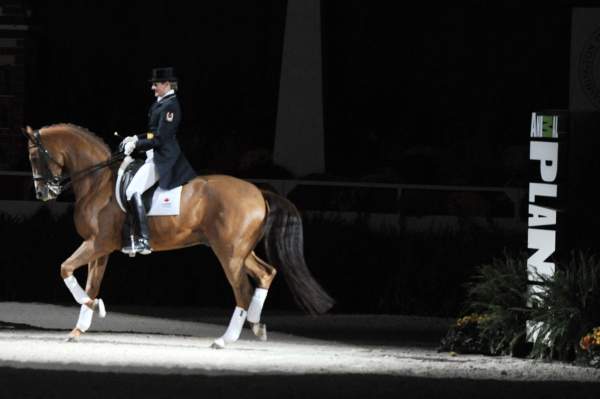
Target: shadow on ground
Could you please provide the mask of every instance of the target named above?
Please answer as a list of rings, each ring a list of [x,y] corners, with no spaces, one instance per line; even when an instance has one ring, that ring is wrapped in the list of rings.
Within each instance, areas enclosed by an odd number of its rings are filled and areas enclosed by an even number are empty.
[[[567,398],[596,399],[599,393],[598,386],[571,382],[522,382],[489,380],[435,379],[370,375],[285,375],[267,376],[261,375],[207,376],[155,375],[49,371],[24,369],[0,368],[0,398],[34,398],[59,399],[76,397],[89,399],[102,398],[200,398],[312,398],[454,398],[530,398],[563,399]]]

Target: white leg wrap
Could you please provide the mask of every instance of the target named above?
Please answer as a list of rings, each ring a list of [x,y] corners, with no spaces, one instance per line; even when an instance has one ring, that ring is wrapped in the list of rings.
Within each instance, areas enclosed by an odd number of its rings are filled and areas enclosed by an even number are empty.
[[[76,326],[80,331],[85,332],[90,328],[93,317],[94,310],[97,309],[99,314],[99,317],[104,318],[106,315],[106,311],[104,303],[102,299],[94,299],[94,309],[90,309],[87,305],[81,305],[79,317]]]
[[[88,307],[89,306],[83,305],[82,304],[80,311],[78,322],[77,321],[76,328],[77,328],[83,332],[87,331],[91,325],[93,314],[93,310]]]
[[[232,316],[228,327],[224,335],[221,337],[225,343],[231,343],[237,341],[240,335],[246,319],[247,313],[245,310],[239,307],[236,307]]]
[[[97,307],[100,319],[101,318],[105,318],[106,316],[106,309],[103,300],[98,298],[94,300],[94,308],[96,308]]]
[[[75,277],[72,275],[64,279],[66,285],[76,301],[81,304],[84,304],[90,301],[90,299],[88,296],[78,283]]]
[[[247,320],[252,323],[259,323],[263,306],[268,293],[267,289],[260,288],[256,288],[251,301],[248,311]]]

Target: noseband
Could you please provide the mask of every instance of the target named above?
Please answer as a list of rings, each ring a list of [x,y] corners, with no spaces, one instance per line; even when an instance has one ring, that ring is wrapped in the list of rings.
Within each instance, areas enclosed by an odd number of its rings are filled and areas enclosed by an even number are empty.
[[[27,135],[31,143],[31,147],[37,148],[41,159],[41,175],[32,177],[35,182],[42,181],[54,195],[58,196],[65,188],[64,183],[69,180],[69,176],[64,174],[58,175],[53,174],[50,167],[50,163],[54,163],[62,169],[64,167],[60,163],[53,158],[42,142],[40,132],[38,129],[33,132],[33,138]]]
[[[70,187],[74,182],[83,178],[89,174],[101,169],[112,165],[120,161],[124,158],[124,154],[120,152],[113,155],[107,160],[84,169],[70,174],[66,174],[54,175],[51,170],[50,163],[54,163],[62,169],[64,167],[59,162],[55,160],[41,141],[41,135],[39,130],[33,131],[33,138],[29,135],[24,133],[27,137],[31,144],[30,147],[37,148],[41,156],[41,175],[32,177],[34,181],[42,181],[56,197],[62,192]]]

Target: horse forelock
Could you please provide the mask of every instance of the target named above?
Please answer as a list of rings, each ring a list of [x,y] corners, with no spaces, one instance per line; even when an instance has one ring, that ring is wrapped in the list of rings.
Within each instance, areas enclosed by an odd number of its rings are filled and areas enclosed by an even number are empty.
[[[107,144],[105,143],[103,139],[91,131],[86,128],[74,124],[66,123],[60,123],[56,124],[45,126],[39,129],[40,132],[46,132],[52,134],[55,132],[65,132],[72,133],[77,136],[86,139],[100,148],[110,156],[111,151]]]

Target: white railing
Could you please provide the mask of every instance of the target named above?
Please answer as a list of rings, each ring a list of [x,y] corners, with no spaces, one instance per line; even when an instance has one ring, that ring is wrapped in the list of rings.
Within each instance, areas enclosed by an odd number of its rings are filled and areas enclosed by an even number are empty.
[[[366,188],[394,190],[397,204],[403,204],[403,197],[412,191],[466,193],[495,193],[504,194],[512,205],[512,212],[509,216],[493,217],[483,215],[466,217],[459,214],[423,214],[415,215],[405,214],[399,205],[397,211],[386,212],[319,210],[309,210],[304,213],[337,216],[349,221],[367,215],[369,224],[374,228],[391,227],[399,227],[414,231],[421,231],[441,229],[457,229],[466,218],[471,223],[483,226],[493,224],[497,227],[507,230],[523,230],[526,226],[526,222],[520,215],[520,208],[528,193],[524,188],[508,187],[467,186],[435,185],[405,184],[356,182],[297,180],[258,179],[249,179],[254,183],[268,185],[280,194],[287,197],[300,187],[305,186],[351,188]]]

